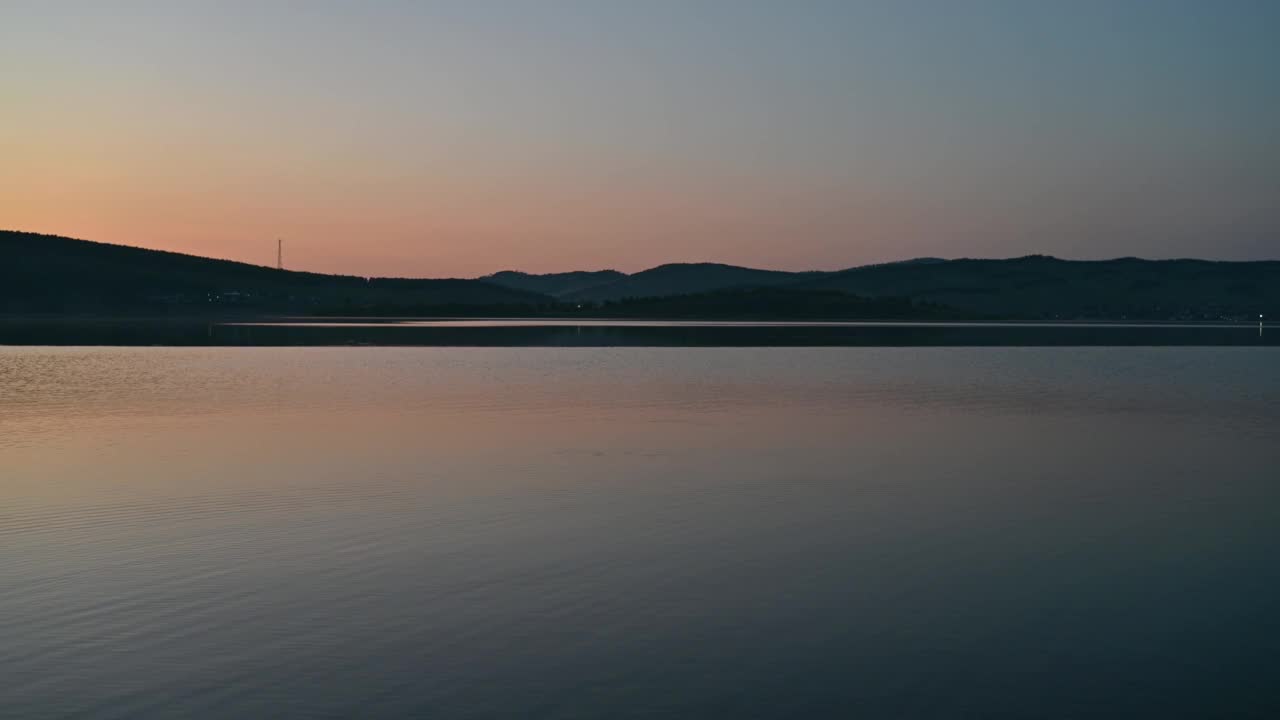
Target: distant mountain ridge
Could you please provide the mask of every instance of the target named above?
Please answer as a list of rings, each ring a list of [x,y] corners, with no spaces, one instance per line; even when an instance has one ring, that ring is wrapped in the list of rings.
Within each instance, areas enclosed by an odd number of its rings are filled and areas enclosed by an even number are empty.
[[[771,316],[770,304],[795,316],[905,307],[881,300],[908,300],[936,316],[982,319],[1099,319],[1188,320],[1280,316],[1280,261],[1145,260],[1134,258],[1094,261],[1064,260],[1040,254],[1008,259],[917,259],[825,272],[786,272],[712,263],[666,264],[631,274],[610,270],[539,274],[505,271],[476,279],[367,278],[291,271],[175,253],[22,232],[0,231],[0,313],[243,311],[247,312],[344,313],[407,311],[434,313],[588,314],[625,312],[600,306],[656,298],[686,298],[676,303],[633,303],[627,312],[648,310],[657,313],[691,312]],[[844,301],[831,293],[860,297],[870,302]],[[769,289],[780,292],[741,292]]]
[[[0,231],[0,312],[19,313],[198,311],[277,311],[308,312],[318,308],[358,307],[383,303],[427,305],[528,305],[549,302],[547,296],[471,279],[424,279],[370,278],[292,271],[176,253],[23,232]]]
[[[592,302],[619,300],[627,298],[661,297],[709,292],[722,289],[772,286],[796,281],[802,274],[780,271],[755,269],[716,263],[683,263],[662,265],[626,276],[607,284],[585,289],[565,296],[569,300]]]
[[[1094,261],[1064,260],[1041,254],[1008,259],[960,259],[934,263],[905,263],[856,268],[829,274],[795,285],[810,290],[834,290],[867,297],[908,297],[986,316],[1043,319],[1207,319],[1280,313],[1280,261],[1225,262],[1187,259],[1171,260],[1147,260],[1134,258]]]
[[[905,298],[953,309],[977,318],[1006,319],[1217,319],[1280,314],[1280,261],[1145,260],[1133,257],[1110,260],[1064,260],[1044,254],[1005,259],[957,259],[923,258],[855,267],[838,271],[789,272],[764,270],[711,263],[671,264],[659,266],[562,296],[567,300],[593,303],[702,294],[711,292],[771,287],[796,291],[839,292],[867,298]]]
[[[540,275],[508,270],[481,277],[479,280],[515,289],[535,292],[557,298],[616,282],[629,276],[616,270],[584,271],[575,271]]]
[[[833,274],[828,271],[783,271],[751,268],[711,262],[695,263],[668,263],[630,274],[614,270],[565,272],[537,275],[514,271],[505,271],[477,278],[512,288],[541,292],[567,301],[584,302],[605,302],[633,298],[665,297],[712,292],[719,290],[757,288],[803,283]],[[937,258],[919,258],[889,263],[883,265],[914,264],[929,264],[947,261]]]

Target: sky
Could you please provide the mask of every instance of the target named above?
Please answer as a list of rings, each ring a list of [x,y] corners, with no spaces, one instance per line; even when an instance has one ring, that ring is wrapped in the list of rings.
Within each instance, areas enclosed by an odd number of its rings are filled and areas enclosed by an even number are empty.
[[[364,275],[473,276],[509,268],[535,272],[611,268],[630,272],[666,262],[713,261],[782,269],[830,269],[914,257],[1003,257],[1042,253],[1072,258],[1145,257],[1280,258],[1280,2],[1269,0],[865,0],[579,0],[96,2],[0,0],[0,226],[273,265],[279,237],[291,268]]]

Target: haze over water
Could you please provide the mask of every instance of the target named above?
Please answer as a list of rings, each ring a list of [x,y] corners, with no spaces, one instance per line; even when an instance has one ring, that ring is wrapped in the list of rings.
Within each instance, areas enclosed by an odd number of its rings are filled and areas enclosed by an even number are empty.
[[[0,713],[25,718],[461,717],[1276,717],[1277,694],[1280,521],[1280,349],[1249,348],[54,348],[0,348]]]

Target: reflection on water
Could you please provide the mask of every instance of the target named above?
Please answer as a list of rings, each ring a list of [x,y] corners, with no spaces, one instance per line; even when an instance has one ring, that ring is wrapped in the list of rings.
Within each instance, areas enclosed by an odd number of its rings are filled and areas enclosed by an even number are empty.
[[[1280,521],[1280,351],[1270,348],[6,348],[0,355],[0,708],[16,717],[1062,717],[1274,717],[1277,710]]]
[[[1094,322],[1051,323],[1035,322],[905,322],[883,321],[769,321],[683,320],[515,318],[484,318],[470,319],[448,318],[361,318],[321,319],[313,317],[296,317],[270,321],[227,321],[219,324],[235,326],[293,327],[303,324],[309,327],[377,327],[391,325],[401,328],[464,327],[657,327],[669,328],[702,327],[772,328],[807,327],[824,327],[854,329],[874,329],[899,327],[934,328],[1075,328],[1079,327],[1092,328],[1139,329],[1154,327],[1181,329],[1254,329],[1254,324],[1237,322],[1158,323]]]
[[[490,347],[542,346],[547,347],[676,347],[847,346],[878,347],[949,346],[1280,346],[1280,332],[1251,324],[1000,323],[743,322],[517,319],[287,319],[276,322],[241,322],[189,319],[60,319],[0,318],[0,345],[121,346],[155,345],[178,346],[313,346],[344,345]]]

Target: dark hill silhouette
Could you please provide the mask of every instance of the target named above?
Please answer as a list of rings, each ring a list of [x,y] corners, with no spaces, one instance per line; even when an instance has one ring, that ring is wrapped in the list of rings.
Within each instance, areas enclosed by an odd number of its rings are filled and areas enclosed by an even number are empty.
[[[524,305],[548,302],[546,296],[474,280],[454,279],[428,280],[343,276],[282,270],[243,263],[31,233],[0,231],[0,312],[138,312],[167,311],[201,312],[306,311],[323,307],[358,307],[383,303],[422,305]]]
[[[957,320],[971,317],[940,305],[893,297],[865,298],[837,291],[796,289],[774,286],[747,288],[731,288],[704,293],[644,298],[630,298],[596,304],[559,302],[536,305],[494,307],[485,305],[453,306],[445,313],[437,306],[424,306],[384,303],[361,308],[360,315],[368,317],[428,317],[448,314],[457,317],[503,317],[573,319],[625,318],[629,319],[771,321],[804,320]],[[316,314],[341,317],[352,315],[342,308],[320,309]]]
[[[542,293],[568,301],[585,302],[602,302],[627,298],[664,297],[712,292],[720,289],[765,287],[809,280],[828,274],[823,272],[792,272],[756,269],[716,263],[672,263],[633,274],[625,274],[615,270],[566,272],[546,274],[531,274],[510,270],[483,276],[478,279],[509,287]],[[926,257],[892,262],[884,265],[940,263],[946,260]]]
[[[941,306],[950,318],[1001,319],[1251,319],[1280,316],[1280,261],[1250,262],[1121,259],[1102,261],[1068,261],[1042,255],[1000,260],[926,258],[832,272],[790,273],[710,263],[664,265],[631,275],[609,271],[531,275],[504,271],[487,280],[368,278],[289,271],[222,260],[29,233],[0,231],[0,313],[214,313],[385,314],[398,310],[420,314],[537,314],[606,312],[600,305],[626,299],[684,297],[669,303],[634,303],[607,311],[676,317],[703,314],[727,317],[868,317],[878,312],[875,299],[911,302],[902,315],[937,315]],[[775,288],[792,294],[729,292]]]
[[[715,263],[681,263],[663,265],[623,277],[613,282],[565,295],[566,300],[597,302],[628,298],[657,297],[702,293],[731,288],[761,287],[795,282],[814,277],[819,273],[798,273],[755,269]]]
[[[1070,261],[1039,255],[999,260],[964,259],[923,263],[906,263],[856,268],[805,280],[792,287],[817,290],[836,290],[866,297],[906,297],[945,305],[974,314],[995,317],[1037,319],[1213,319],[1225,317],[1247,318],[1262,313],[1273,315],[1280,311],[1280,262],[1218,262],[1198,260],[1146,260],[1131,258],[1101,261]]]
[[[591,314],[606,317],[685,319],[762,320],[801,320],[810,319],[841,320],[939,320],[956,319],[962,316],[949,308],[898,297],[865,298],[838,291],[797,289],[788,287],[766,286],[750,288],[733,288],[704,293],[661,297],[638,298],[606,303],[594,309]]]
[[[479,278],[480,280],[511,288],[544,294],[554,297],[562,297],[571,293],[580,292],[624,279],[627,275],[615,270],[602,270],[600,271],[579,271],[545,274],[532,274],[516,271],[503,271]]]

